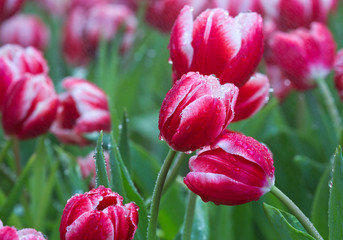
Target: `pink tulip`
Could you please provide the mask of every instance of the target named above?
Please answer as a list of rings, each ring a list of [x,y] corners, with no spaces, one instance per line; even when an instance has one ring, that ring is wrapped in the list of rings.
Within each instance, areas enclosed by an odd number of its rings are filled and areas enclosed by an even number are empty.
[[[111,191],[111,189],[101,186],[83,194],[78,194],[69,199],[64,209],[59,230],[60,230],[60,240],[67,240],[93,239],[102,240],[117,239],[124,240],[132,240],[136,231],[138,222],[138,206],[133,202],[123,205],[123,198],[118,194]]]
[[[0,0],[0,21],[2,21],[12,16],[17,12],[19,11],[22,5],[25,1],[26,0]]]
[[[51,80],[47,75],[42,74],[40,75],[27,75],[12,84],[9,89],[4,98],[4,102],[2,114],[2,125],[4,130],[7,135],[13,135],[20,139],[26,139],[35,137],[45,133],[49,130],[50,126],[55,119],[59,102],[57,94],[55,92],[53,84]]]
[[[235,114],[233,122],[242,120],[246,119],[250,117],[256,113],[268,102],[269,96],[270,86],[268,78],[264,74],[257,73],[252,76],[247,83],[242,86],[239,90],[239,94],[237,100],[234,110]]]
[[[84,158],[78,157],[77,160],[78,164],[80,168],[81,174],[83,179],[87,179],[87,178],[91,177],[91,180],[89,186],[90,189],[95,188],[96,184],[96,169],[94,156],[95,152],[93,151],[92,151]],[[108,177],[110,173],[109,156],[109,155],[107,151],[104,151],[104,155],[106,163],[106,166]]]
[[[222,84],[227,83],[233,83],[240,88],[250,77],[254,72],[261,59],[263,51],[263,26],[261,16],[256,13],[242,13],[233,18],[228,15],[228,12],[222,9],[215,9],[207,10],[200,14],[193,23],[192,9],[187,5],[181,11],[172,29],[169,46],[170,52],[170,56],[173,66],[174,81],[180,78],[184,74],[190,71],[197,71],[201,74],[208,75],[214,74],[218,78]]]
[[[10,85],[14,82],[28,74],[34,75],[41,74],[47,74],[49,69],[46,61],[42,55],[42,53],[34,48],[30,47],[25,48],[15,45],[6,45],[0,48],[0,107],[1,109],[3,104],[5,95]]]
[[[148,23],[152,26],[158,29],[163,32],[170,32],[174,23],[177,18],[179,14],[181,9],[186,5],[192,6],[194,10],[196,16],[202,11],[206,9],[207,5],[207,0],[149,0],[145,18]]]
[[[38,49],[44,49],[47,45],[49,41],[50,34],[49,30],[45,24],[35,15],[22,14],[18,14],[13,17],[3,22],[0,28],[0,40],[2,44],[16,44],[20,45],[24,47],[32,46]]]
[[[17,228],[7,226],[3,226],[3,224],[0,219],[0,239],[3,240],[47,240],[42,233],[39,232],[34,229],[29,228],[25,228],[20,230],[15,229]]]
[[[281,69],[285,75],[291,82],[294,87],[299,90],[306,90],[315,86],[315,79],[321,78],[325,78],[331,70],[333,66],[335,55],[336,45],[333,37],[328,28],[319,23],[312,23],[310,30],[300,28],[289,33],[277,32],[272,35],[269,42],[270,47],[276,63]]]
[[[63,51],[67,61],[75,65],[86,65],[91,59],[95,57],[97,49],[100,43],[101,38],[108,42],[117,36],[119,29],[123,28],[123,36],[121,40],[120,51],[124,53],[129,50],[134,41],[137,24],[137,21],[132,11],[124,5],[108,4],[96,4],[89,8],[75,7],[70,12],[64,26],[63,33],[63,38],[62,42],[63,46]]]
[[[329,13],[336,9],[337,5],[337,0],[261,0],[261,4],[264,11],[267,17],[274,19],[278,26],[278,28],[285,31],[286,30],[295,29],[301,27],[309,27],[311,23],[315,21],[323,23],[326,23]]]
[[[202,151],[195,156],[191,157],[189,164],[190,171],[184,179],[184,182],[191,191],[198,195],[206,202],[211,201],[216,204],[231,205],[237,205],[246,203],[254,200],[258,200],[261,196],[268,192],[274,184],[274,169],[272,156],[267,147],[250,137],[245,136],[242,134],[225,130],[222,133],[211,146],[211,149]]]
[[[102,130],[105,131],[110,131],[111,127],[110,115],[108,107],[108,102],[106,94],[99,88],[97,86],[86,80],[77,78],[69,77],[62,82],[63,87],[67,91],[59,95],[60,101],[60,105],[56,119],[50,129],[52,133],[56,135],[59,140],[66,143],[71,143],[81,145],[89,144],[90,142],[84,138],[84,134]]]
[[[334,78],[336,90],[337,90],[341,100],[343,101],[343,50],[341,49],[337,54],[335,58],[334,66],[335,74]]]
[[[232,120],[234,116],[234,109],[238,93],[238,88],[231,84],[220,85],[219,80],[213,76],[204,76],[197,73],[192,72],[183,75],[181,79],[176,82],[172,88],[167,94],[162,104],[159,119],[159,125],[160,135],[174,150],[181,151],[193,151],[211,143],[228,125]]]

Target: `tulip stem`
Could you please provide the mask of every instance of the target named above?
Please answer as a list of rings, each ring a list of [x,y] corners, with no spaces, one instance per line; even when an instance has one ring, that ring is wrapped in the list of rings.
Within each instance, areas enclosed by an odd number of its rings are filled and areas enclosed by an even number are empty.
[[[324,79],[323,79],[320,78],[316,80],[319,86],[319,88],[323,96],[324,100],[329,112],[331,118],[333,122],[336,133],[339,139],[341,128],[342,121],[340,117],[339,113],[335,104],[334,98],[333,98],[329,89]]]
[[[270,192],[280,200],[292,213],[299,221],[310,235],[314,237],[315,239],[319,240],[323,240],[322,236],[319,233],[312,223],[304,214],[295,204],[291,199],[290,199],[280,190],[277,187],[273,186]]]
[[[156,236],[157,220],[159,207],[164,183],[170,167],[173,160],[176,154],[175,150],[170,149],[165,159],[158,175],[157,178],[152,197],[151,207],[150,208],[150,218],[147,231],[147,239],[150,240],[154,240]]]
[[[19,176],[22,170],[21,164],[20,149],[19,144],[19,140],[15,137],[13,137],[13,149],[14,159],[16,171],[17,176]]]
[[[185,153],[181,152],[176,156],[175,163],[169,173],[167,177],[164,185],[163,192],[166,191],[173,182],[177,176],[181,167],[184,162],[186,156],[188,156]]]
[[[193,223],[195,209],[196,205],[196,201],[197,195],[190,191],[189,194],[189,198],[186,213],[184,221],[184,227],[182,236],[182,240],[191,240],[191,236]]]

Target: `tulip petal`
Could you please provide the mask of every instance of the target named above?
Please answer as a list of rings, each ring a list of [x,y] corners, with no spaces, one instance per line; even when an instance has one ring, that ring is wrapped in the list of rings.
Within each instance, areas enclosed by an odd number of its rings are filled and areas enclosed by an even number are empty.
[[[19,236],[18,236],[15,228],[7,226],[0,228],[0,239],[3,240],[19,240]]]

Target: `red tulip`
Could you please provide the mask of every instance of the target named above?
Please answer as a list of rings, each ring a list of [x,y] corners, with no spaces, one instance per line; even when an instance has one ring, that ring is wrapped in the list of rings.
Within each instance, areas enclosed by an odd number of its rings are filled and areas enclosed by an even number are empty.
[[[149,0],[145,18],[148,23],[152,26],[158,29],[163,32],[170,32],[174,23],[177,18],[179,14],[181,9],[186,5],[192,6],[194,10],[196,16],[202,11],[206,9],[207,5],[207,0]]]
[[[49,41],[50,34],[49,30],[45,24],[35,15],[22,14],[18,14],[13,17],[3,22],[0,28],[0,40],[2,44],[16,44],[20,45],[24,47],[32,46],[38,49],[44,49],[47,45]]]
[[[274,170],[272,157],[267,147],[250,137],[245,136],[240,133],[232,132],[225,130],[216,140],[211,146],[211,149],[203,151],[192,157],[189,162],[190,171],[184,179],[184,182],[191,191],[198,195],[206,202],[211,201],[216,204],[233,205],[243,204],[254,200],[258,200],[263,194],[269,192],[274,183]]]
[[[93,150],[92,152],[88,154],[85,158],[78,157],[77,160],[78,164],[80,168],[81,174],[83,179],[87,179],[87,178],[91,177],[91,180],[89,186],[90,189],[95,188],[96,184],[96,169],[94,155],[95,154]],[[106,163],[106,166],[108,177],[110,173],[109,156],[109,155],[107,151],[104,151],[104,155]]]
[[[63,142],[84,145],[90,142],[84,138],[84,134],[102,130],[106,131],[110,131],[111,127],[110,115],[108,107],[108,102],[106,94],[99,88],[86,80],[77,78],[69,77],[62,82],[62,86],[68,91],[60,94],[60,105],[56,119],[50,130]]]
[[[237,100],[234,110],[235,114],[233,122],[242,120],[246,119],[250,117],[259,111],[267,102],[269,98],[270,85],[267,77],[263,74],[257,73],[252,76],[247,83],[242,86],[239,90],[239,94]]]
[[[162,104],[159,119],[159,124],[160,136],[174,149],[178,151],[193,151],[211,143],[228,125],[232,121],[234,114],[234,109],[238,93],[238,88],[231,84],[220,85],[219,80],[213,76],[204,76],[197,73],[192,72],[183,75],[181,79],[176,82],[172,88],[167,94]]]
[[[133,202],[123,205],[122,200],[124,199],[118,194],[111,191],[111,189],[101,186],[83,194],[78,194],[69,199],[64,209],[59,230],[60,230],[60,240],[67,240],[93,239],[102,240],[117,239],[124,240],[132,240],[136,231],[138,222],[138,206]]]
[[[108,42],[117,36],[119,29],[123,28],[123,35],[120,50],[123,53],[129,50],[134,40],[137,25],[137,21],[132,11],[124,5],[108,4],[97,4],[89,8],[75,7],[70,12],[64,26],[63,33],[63,51],[67,61],[75,65],[86,65],[95,55],[101,39],[102,38]]]
[[[2,21],[12,16],[17,12],[19,11],[22,5],[25,1],[26,0],[0,0],[0,21]]]
[[[40,75],[27,75],[12,84],[5,96],[2,115],[2,125],[4,130],[7,135],[14,135],[20,139],[32,138],[40,135],[46,133],[49,129],[56,116],[58,105],[59,103],[57,94],[55,92],[53,84],[51,80],[47,75],[42,74]]]
[[[44,240],[48,239],[44,237],[43,234],[35,230],[36,229],[27,228],[19,230],[16,230],[16,228],[7,226],[3,226],[3,224],[0,219],[0,239],[3,240]]]
[[[261,3],[263,9],[267,17],[274,19],[278,26],[278,28],[285,31],[286,30],[295,29],[301,27],[309,27],[311,23],[317,21],[317,22],[326,23],[329,13],[333,11],[337,6],[337,0],[276,0],[271,1],[269,0],[262,0]]]
[[[15,45],[6,45],[0,48],[0,108],[2,108],[3,103],[5,95],[10,85],[14,82],[23,77],[27,74],[37,75],[38,74],[48,74],[48,66],[41,52],[31,47],[23,48],[19,46]]]
[[[272,35],[270,39],[269,44],[277,65],[281,68],[285,75],[292,83],[295,88],[299,90],[306,90],[315,86],[315,79],[320,78],[325,78],[331,70],[333,66],[335,55],[336,45],[333,37],[328,28],[319,23],[312,23],[310,30],[302,28],[296,30],[288,33],[281,32],[277,32]]]
[[[187,5],[181,11],[172,29],[169,46],[170,52],[170,56],[173,66],[174,80],[179,79],[184,74],[190,71],[194,71],[206,75],[214,74],[218,78],[222,84],[227,83],[233,83],[240,88],[250,77],[254,72],[262,56],[263,50],[263,26],[261,16],[256,13],[242,13],[234,18],[230,17],[227,11],[220,9],[207,10],[201,13],[193,23],[192,9]]]

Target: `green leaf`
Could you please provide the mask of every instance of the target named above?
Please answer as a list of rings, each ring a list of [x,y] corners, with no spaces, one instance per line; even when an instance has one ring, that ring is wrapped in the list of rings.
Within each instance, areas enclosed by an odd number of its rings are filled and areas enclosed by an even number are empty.
[[[296,218],[292,215],[288,213],[264,203],[263,205],[264,209],[265,212],[269,220],[273,226],[279,234],[281,238],[281,239],[288,240],[314,240],[314,238],[305,232],[304,228],[302,226]]]
[[[1,206],[0,212],[1,220],[5,222],[6,222],[9,217],[11,214],[16,204],[20,198],[22,194],[22,190],[28,179],[29,173],[33,165],[36,160],[36,155],[33,155],[29,160],[20,176],[12,190],[8,196],[6,201],[2,207]]]
[[[110,139],[111,145],[110,143],[108,147],[109,157],[109,161],[111,169],[112,189],[118,193],[125,198],[126,198],[126,194],[124,189],[122,172],[121,169],[120,164],[118,160],[120,158],[115,154],[117,153],[114,149],[114,147],[112,143],[114,142],[113,135],[113,134],[110,135]]]
[[[343,159],[341,146],[339,146],[336,151],[334,159],[333,170],[333,176],[331,184],[330,182],[331,188],[329,202],[329,239],[334,240],[343,239],[343,216],[342,218],[343,210]]]
[[[130,150],[129,146],[128,129],[128,119],[127,112],[125,109],[124,112],[122,122],[119,129],[120,131],[119,147],[120,153],[126,166],[129,171],[129,173],[132,173],[132,167],[130,159]]]
[[[192,234],[191,239],[194,240],[208,240],[209,238],[209,224],[208,203],[203,202],[200,198],[197,198],[194,220],[193,221]]]
[[[312,208],[311,216],[311,220],[314,225],[318,231],[323,237],[324,239],[328,239],[329,234],[328,223],[328,215],[329,189],[330,191],[328,184],[330,180],[330,176],[331,170],[329,167],[323,174],[317,187],[314,197]]]
[[[139,239],[143,240],[146,239],[146,231],[148,224],[148,213],[143,199],[137,190],[125,165],[123,161],[117,144],[113,136],[111,139],[112,140],[111,144],[112,144],[109,148],[113,151],[115,159],[112,160],[117,161],[120,168],[122,178],[122,182],[125,194],[125,200],[128,201],[132,201],[136,203],[139,207],[139,223],[136,235],[137,235]]]
[[[95,156],[96,174],[96,183],[97,187],[101,185],[105,186],[106,188],[110,188],[110,184],[108,178],[106,167],[106,164],[102,145],[103,133],[101,130],[101,132],[98,139],[97,144]]]

